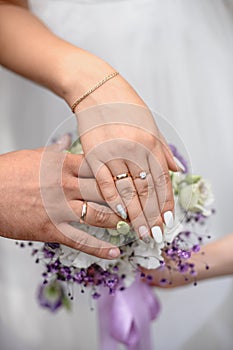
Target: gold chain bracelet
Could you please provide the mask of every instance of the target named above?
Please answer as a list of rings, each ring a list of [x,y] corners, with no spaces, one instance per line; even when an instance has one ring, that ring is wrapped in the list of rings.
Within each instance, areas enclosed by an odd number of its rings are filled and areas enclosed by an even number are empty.
[[[115,71],[107,76],[102,80],[100,81],[93,87],[85,93],[80,97],[72,104],[71,109],[74,114],[75,110],[75,109],[79,103],[80,103],[88,96],[93,92],[104,84],[109,80],[111,79],[119,74],[119,72]]]

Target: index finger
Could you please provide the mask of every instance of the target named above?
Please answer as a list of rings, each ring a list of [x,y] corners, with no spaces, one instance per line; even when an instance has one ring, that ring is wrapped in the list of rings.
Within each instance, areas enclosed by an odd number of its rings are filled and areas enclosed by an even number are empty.
[[[65,157],[64,163],[63,167],[64,167],[70,171],[74,176],[81,178],[94,178],[93,172],[92,171],[85,158],[83,154],[73,154],[67,153]]]
[[[66,223],[62,223],[57,226],[60,233],[60,243],[81,251],[88,254],[104,259],[115,259],[119,257],[120,253],[120,249],[107,242],[101,240],[79,229],[75,228],[70,225]]]

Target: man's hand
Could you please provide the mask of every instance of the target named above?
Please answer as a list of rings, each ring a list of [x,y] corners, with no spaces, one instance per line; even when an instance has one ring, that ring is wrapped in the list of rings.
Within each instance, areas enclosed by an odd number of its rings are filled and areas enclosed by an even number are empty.
[[[60,152],[59,144],[46,149],[26,150],[9,153],[0,156],[0,234],[5,237],[16,239],[31,240],[47,242],[58,242],[98,257],[111,259],[119,255],[119,249],[108,243],[99,240],[82,231],[71,226],[71,222],[79,222],[82,212],[84,200],[88,201],[85,223],[95,226],[114,228],[119,220],[118,216],[107,207],[97,203],[103,203],[103,199],[90,170],[82,155],[76,155]]]

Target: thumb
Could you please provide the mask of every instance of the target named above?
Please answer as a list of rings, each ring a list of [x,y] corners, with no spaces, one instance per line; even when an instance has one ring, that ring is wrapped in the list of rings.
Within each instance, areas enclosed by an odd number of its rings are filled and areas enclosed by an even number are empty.
[[[69,149],[72,143],[72,139],[70,134],[65,134],[56,140],[56,142],[47,147],[48,150],[57,152],[61,152],[65,150]]]

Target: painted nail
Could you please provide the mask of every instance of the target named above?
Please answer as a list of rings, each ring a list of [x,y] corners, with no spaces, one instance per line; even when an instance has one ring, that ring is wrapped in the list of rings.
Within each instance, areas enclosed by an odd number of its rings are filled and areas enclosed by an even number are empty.
[[[180,169],[184,172],[185,171],[185,167],[184,166],[179,159],[174,156],[175,157],[173,157],[175,162]]]
[[[109,254],[110,257],[113,258],[117,258],[119,255],[119,250],[117,249],[110,249]]]
[[[151,229],[154,240],[158,243],[161,243],[163,239],[163,237],[161,229],[159,226],[153,226],[155,227],[151,227],[153,228]]]
[[[143,243],[149,244],[150,242],[150,237],[149,232],[146,226],[140,226],[139,229],[140,238],[145,242]]]
[[[116,209],[118,213],[121,217],[122,219],[126,220],[127,218],[127,214],[122,205],[120,204],[119,203],[116,207]]]
[[[164,213],[164,220],[165,224],[168,228],[172,228],[174,224],[174,219],[172,211],[168,211]]]

